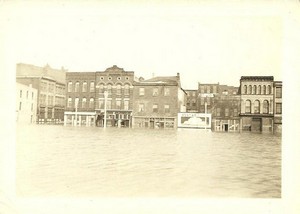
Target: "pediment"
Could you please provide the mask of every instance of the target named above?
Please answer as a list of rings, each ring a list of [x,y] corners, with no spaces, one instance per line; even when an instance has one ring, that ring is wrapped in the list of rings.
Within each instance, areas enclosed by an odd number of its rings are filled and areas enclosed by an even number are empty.
[[[111,67],[106,69],[105,72],[116,73],[124,72],[124,69],[122,68],[117,67],[119,66],[114,65]]]

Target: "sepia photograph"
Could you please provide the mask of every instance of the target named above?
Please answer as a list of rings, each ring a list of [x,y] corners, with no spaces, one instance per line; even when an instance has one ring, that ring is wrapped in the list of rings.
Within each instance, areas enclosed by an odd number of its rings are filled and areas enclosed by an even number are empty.
[[[1,146],[0,213],[28,214],[61,213],[271,213],[300,213],[300,207],[297,202],[300,190],[298,182],[299,160],[297,141],[297,97],[300,90],[299,84],[300,16],[300,1],[180,1],[33,1],[0,1],[0,20],[1,68],[3,75],[1,87],[3,100],[0,111],[4,114],[1,124],[1,134],[4,140]]]

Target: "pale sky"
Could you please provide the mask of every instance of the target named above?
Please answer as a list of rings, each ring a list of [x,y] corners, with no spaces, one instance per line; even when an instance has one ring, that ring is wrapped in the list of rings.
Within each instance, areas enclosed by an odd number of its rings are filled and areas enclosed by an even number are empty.
[[[21,62],[41,66],[48,64],[55,69],[63,66],[70,71],[102,71],[111,66],[116,65],[128,71],[135,71],[136,76],[142,76],[149,79],[153,75],[175,75],[180,72],[182,83],[182,87],[186,89],[197,89],[197,82],[206,83],[218,83],[239,86],[239,80],[242,75],[273,75],[276,80],[282,80],[282,56],[284,44],[284,20],[282,15],[284,3],[277,1],[243,1],[243,3],[236,1],[207,1],[190,1],[185,4],[183,0],[163,4],[156,0],[151,3],[139,3],[139,1],[128,1],[124,3],[115,3],[90,1],[78,3],[62,2],[43,3],[36,1],[30,3],[18,2],[2,2],[3,8],[9,11],[2,20],[4,24],[6,55],[8,62],[14,65]]]

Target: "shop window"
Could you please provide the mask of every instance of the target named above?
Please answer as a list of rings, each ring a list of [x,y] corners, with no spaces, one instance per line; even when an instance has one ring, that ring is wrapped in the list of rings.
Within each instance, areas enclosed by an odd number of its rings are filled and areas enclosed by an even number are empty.
[[[268,114],[269,112],[269,103],[266,99],[263,103],[263,112],[264,114]]]
[[[245,107],[245,113],[251,113],[251,101],[250,100],[246,100]]]

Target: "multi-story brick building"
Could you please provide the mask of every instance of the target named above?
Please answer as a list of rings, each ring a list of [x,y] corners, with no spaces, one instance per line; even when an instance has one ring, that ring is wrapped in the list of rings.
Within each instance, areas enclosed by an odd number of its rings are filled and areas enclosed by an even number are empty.
[[[197,99],[198,95],[197,90],[185,90],[187,94],[187,103],[186,108],[187,112],[197,112]]]
[[[36,89],[32,88],[32,85],[26,85],[18,83],[16,85],[16,119],[17,123],[27,124],[36,122],[37,102],[37,94],[38,94]]]
[[[33,88],[37,89],[37,123],[58,122],[63,120],[64,111],[65,103],[65,81],[66,71],[64,68],[58,69],[54,69],[47,65],[45,67],[41,67],[20,63],[16,67],[16,79],[19,83],[28,85],[31,84]]]
[[[273,76],[242,76],[240,80],[241,102],[241,110],[240,114],[241,122],[241,129],[244,131],[248,130],[251,131],[273,132],[273,125],[274,119],[273,108],[274,102],[273,83],[274,79]]]
[[[71,123],[75,125],[92,125],[103,126],[105,104],[106,102],[107,126],[121,126],[130,127],[131,125],[132,108],[133,100],[132,98],[133,94],[134,71],[127,71],[114,65],[113,67],[108,68],[104,71],[90,72],[67,72],[67,83],[68,87],[67,94],[67,100],[65,116],[67,123]],[[104,94],[106,91],[108,95],[106,100]]]
[[[281,133],[282,131],[282,81],[274,81],[274,133]]]
[[[179,112],[186,112],[186,93],[181,87],[179,74],[176,76],[165,76],[155,77],[147,80],[134,82],[134,91],[133,96],[134,100],[133,111],[133,127],[158,128],[177,128],[177,117]]]
[[[198,83],[198,93],[197,108],[200,113],[210,113],[212,116],[212,129],[216,131],[239,131],[239,119],[240,101],[240,97],[238,94],[238,87],[216,84],[202,84]]]

